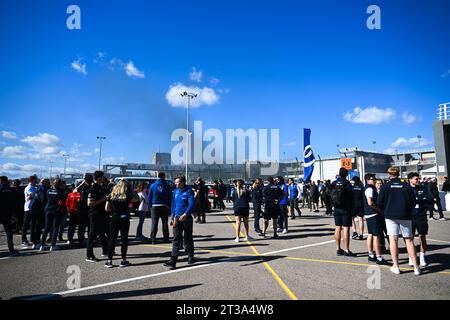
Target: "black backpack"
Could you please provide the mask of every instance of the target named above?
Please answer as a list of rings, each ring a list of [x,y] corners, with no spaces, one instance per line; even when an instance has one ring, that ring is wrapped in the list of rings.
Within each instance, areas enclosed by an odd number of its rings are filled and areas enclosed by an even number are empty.
[[[346,184],[338,181],[331,185],[330,196],[332,204],[334,207],[341,208],[345,207],[346,201],[346,195],[345,197],[346,189],[345,191]]]

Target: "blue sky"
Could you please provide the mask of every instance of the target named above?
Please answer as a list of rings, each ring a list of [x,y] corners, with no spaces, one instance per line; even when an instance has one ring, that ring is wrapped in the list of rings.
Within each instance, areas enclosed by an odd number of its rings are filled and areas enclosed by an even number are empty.
[[[280,128],[280,152],[287,159],[302,155],[302,128],[312,128],[312,149],[323,157],[337,154],[336,145],[371,149],[375,139],[377,150],[417,147],[414,137],[421,134],[423,144],[433,143],[432,126],[438,104],[450,101],[450,23],[450,3],[444,0],[388,1],[259,1],[255,0],[201,1],[18,1],[5,0],[0,3],[0,39],[2,46],[0,89],[0,173],[14,176],[48,170],[50,158],[55,168],[63,168],[62,151],[70,155],[68,167],[77,170],[93,169],[98,161],[98,135],[106,136],[104,155],[109,162],[149,162],[152,153],[160,147],[162,151],[170,152],[175,143],[170,141],[172,130],[185,126],[185,109],[171,106],[177,102],[166,98],[168,91],[182,85],[197,87],[201,93],[200,106],[191,111],[191,120],[202,120],[204,129]],[[81,10],[81,31],[66,28],[67,6],[77,4]],[[366,8],[373,3],[381,8],[381,30],[368,30]]]

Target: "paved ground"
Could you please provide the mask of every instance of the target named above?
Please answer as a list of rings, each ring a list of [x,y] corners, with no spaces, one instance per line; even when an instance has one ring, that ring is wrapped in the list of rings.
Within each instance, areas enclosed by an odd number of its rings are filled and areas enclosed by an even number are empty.
[[[233,213],[229,209],[224,212],[213,212],[207,216],[207,224],[195,224],[194,229],[197,263],[192,266],[186,265],[187,256],[182,256],[176,270],[170,271],[162,265],[169,257],[170,245],[165,244],[149,245],[132,241],[129,248],[129,260],[133,265],[127,268],[105,269],[103,261],[93,264],[84,261],[85,249],[70,249],[61,243],[62,250],[55,252],[39,252],[24,249],[18,257],[6,257],[5,234],[0,231],[0,299],[38,299],[47,298],[70,299],[185,299],[190,300],[223,299],[237,300],[244,299],[260,300],[265,299],[397,299],[450,299],[450,221],[430,221],[429,260],[430,264],[418,278],[407,265],[407,256],[404,244],[400,241],[402,275],[393,275],[387,267],[378,268],[367,262],[366,241],[351,240],[351,250],[359,255],[355,258],[337,257],[333,240],[333,218],[324,216],[323,211],[316,215],[305,210],[302,218],[290,221],[289,233],[276,240],[258,238],[249,242],[234,243]],[[80,270],[80,289],[73,289],[74,273],[67,273],[69,267]],[[133,219],[130,234],[135,234],[137,220]],[[144,228],[148,237],[150,221],[146,220]],[[377,284],[379,278],[380,289],[368,289]],[[101,249],[95,248],[96,255],[100,257]],[[15,237],[15,243],[20,243],[20,237]],[[114,264],[121,263],[118,256]],[[445,217],[450,218],[448,211]]]

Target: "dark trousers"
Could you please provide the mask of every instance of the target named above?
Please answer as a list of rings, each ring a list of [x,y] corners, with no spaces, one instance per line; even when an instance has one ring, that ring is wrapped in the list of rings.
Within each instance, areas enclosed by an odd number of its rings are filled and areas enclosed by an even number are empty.
[[[326,215],[332,215],[332,208],[331,199],[327,198],[325,198],[324,203],[325,203],[326,211]]]
[[[60,225],[62,221],[63,217],[63,214],[58,211],[54,212],[55,211],[49,211],[45,212],[45,228],[41,238],[41,244],[44,245],[46,241],[47,236],[50,232],[51,236],[51,246],[55,246],[56,244],[57,238],[59,231]]]
[[[429,205],[429,208],[430,218],[433,218],[434,208],[435,203],[437,206],[437,210],[439,214],[439,218],[443,218],[444,217],[443,215],[441,203],[440,198],[437,198],[437,202],[436,200],[432,205]]]
[[[32,243],[33,241],[33,244],[37,244],[41,242],[41,238],[43,226],[44,226],[45,218],[45,212],[43,211],[41,212],[35,212],[31,215],[30,226],[30,238]]]
[[[218,201],[219,207],[221,210],[225,210],[226,207],[224,203],[224,198],[221,196],[219,196]]]
[[[278,219],[279,223],[279,228],[282,229],[288,229],[288,212],[287,205],[280,204],[280,211],[281,211]]]
[[[103,250],[103,254],[107,254],[108,250],[108,246],[107,239],[105,232],[106,228],[106,218],[104,212],[99,214],[93,215],[89,217],[89,231],[87,245],[87,258],[94,257],[93,246],[97,236],[100,238],[101,245]]]
[[[218,197],[214,197],[213,202],[213,209],[215,209],[220,208],[219,199]]]
[[[301,212],[298,205],[298,199],[296,198],[289,200],[290,207],[289,211],[290,210],[291,217],[295,217],[295,211],[297,211],[298,216],[301,216]]]
[[[197,211],[197,216],[196,214],[197,221],[207,222],[206,221],[206,215],[205,213],[206,209],[205,209],[203,204],[198,201],[196,205]]]
[[[261,230],[259,221],[260,221],[261,216],[262,212],[261,205],[260,203],[253,203],[254,215],[254,229],[255,231],[259,231]]]
[[[193,230],[193,219],[191,215],[187,215],[186,221],[180,222],[179,218],[175,218],[174,222],[175,224],[173,228],[173,243],[171,257],[172,262],[176,263],[179,253],[180,247],[184,241],[185,251],[190,258],[194,256]],[[184,236],[182,235],[184,231]]]
[[[60,214],[62,215],[61,222],[59,229],[58,236],[62,238],[63,236],[64,230],[65,230],[67,214],[68,214],[67,210],[63,210],[65,211]]]
[[[155,241],[158,230],[158,225],[159,219],[161,219],[163,232],[164,241],[169,241],[169,229],[168,224],[169,212],[169,208],[165,206],[152,206],[151,209],[151,215],[152,221],[150,239],[151,237],[151,241]]]
[[[79,227],[78,228],[77,230],[78,238],[78,244],[81,248],[85,239],[85,234],[89,220],[86,212],[78,212],[80,213],[70,214],[69,220],[68,235],[68,240],[73,242],[73,238],[75,233],[75,228]]]
[[[1,217],[0,218],[0,223],[3,224],[7,238],[8,249],[11,251],[13,251],[14,250],[13,237],[11,225],[11,217],[6,215],[7,216]]]
[[[17,233],[21,232],[23,224],[24,215],[23,204],[21,207],[16,209],[13,216],[14,223],[13,225],[15,230],[13,230]]]
[[[27,232],[30,228],[31,215],[31,211],[25,211],[24,213],[24,217],[22,227],[22,242],[28,242],[27,237]]]
[[[386,223],[384,218],[382,219],[380,219],[382,230],[382,232],[380,236],[380,246],[381,246],[385,247],[386,243],[385,244],[385,239],[388,238],[389,240],[389,237],[387,233]]]
[[[126,218],[121,218],[115,216],[111,218],[110,225],[109,245],[108,250],[108,260],[112,260],[118,236],[119,230],[121,237],[121,252],[122,260],[126,260],[127,253],[128,247],[128,237],[130,225],[130,221],[128,217]]]

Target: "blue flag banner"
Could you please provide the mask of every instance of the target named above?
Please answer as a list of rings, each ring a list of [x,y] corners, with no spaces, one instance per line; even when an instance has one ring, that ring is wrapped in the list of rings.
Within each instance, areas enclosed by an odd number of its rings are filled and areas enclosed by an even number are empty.
[[[315,159],[314,156],[313,151],[311,147],[310,140],[311,130],[309,129],[305,129],[304,127],[304,181],[306,182],[310,181],[314,168]]]

